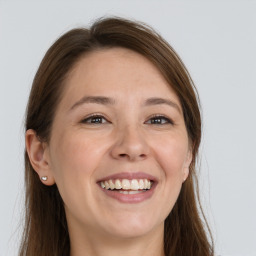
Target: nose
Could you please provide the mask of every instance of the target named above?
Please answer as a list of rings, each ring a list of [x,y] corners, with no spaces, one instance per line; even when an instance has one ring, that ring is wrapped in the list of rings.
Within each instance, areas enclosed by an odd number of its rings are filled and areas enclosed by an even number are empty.
[[[111,154],[113,158],[120,160],[137,161],[143,160],[147,158],[149,154],[149,147],[146,141],[146,139],[142,132],[137,128],[135,127],[127,127],[118,132],[117,139],[111,150]]]

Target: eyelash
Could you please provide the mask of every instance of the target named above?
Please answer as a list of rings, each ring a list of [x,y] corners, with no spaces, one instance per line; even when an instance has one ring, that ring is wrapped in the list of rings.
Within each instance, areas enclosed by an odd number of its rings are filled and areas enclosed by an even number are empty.
[[[174,122],[171,119],[166,117],[167,116],[161,115],[154,115],[149,118],[148,121],[144,122],[147,124],[160,125],[172,124],[173,126]],[[105,119],[106,122],[109,122],[104,116],[105,115],[99,114],[92,114],[81,121],[81,123],[90,124],[103,124],[102,119]],[[155,120],[153,119],[157,120],[155,119],[159,120],[157,122],[159,123],[147,123],[150,121]],[[97,119],[97,121],[91,122],[89,122],[93,120],[93,119]],[[165,120],[165,122],[163,124],[161,120]],[[101,121],[102,122],[99,122],[99,118]],[[160,124],[159,122],[160,120]]]
[[[96,119],[102,119],[100,120],[105,119],[108,123],[109,121],[101,114],[93,114],[87,117],[81,121],[82,123],[93,124],[102,124],[102,122],[88,122],[91,120],[94,118],[94,119],[98,118]]]
[[[153,119],[157,119],[159,121],[160,119],[165,120],[165,123],[152,123],[150,124],[157,125],[162,125],[171,124],[173,125],[174,123],[171,119],[166,117],[167,116],[157,114],[152,116],[149,118],[149,122],[150,120],[152,121]],[[148,122],[147,120],[146,123]]]

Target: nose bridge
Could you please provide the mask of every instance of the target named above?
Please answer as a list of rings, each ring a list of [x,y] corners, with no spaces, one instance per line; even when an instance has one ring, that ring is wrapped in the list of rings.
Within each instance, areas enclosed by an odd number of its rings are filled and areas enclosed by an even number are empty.
[[[142,130],[142,128],[134,123],[126,124],[118,130],[116,137],[116,141],[112,149],[112,155],[114,158],[123,159],[127,159],[132,161],[145,159],[147,156],[149,152],[149,148],[147,143],[145,139],[145,136]]]

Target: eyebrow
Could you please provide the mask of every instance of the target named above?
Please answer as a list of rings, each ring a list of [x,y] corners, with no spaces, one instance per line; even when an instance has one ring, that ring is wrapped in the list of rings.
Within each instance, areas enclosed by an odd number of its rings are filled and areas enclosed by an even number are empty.
[[[102,96],[86,96],[82,98],[72,106],[70,110],[72,110],[80,105],[87,103],[93,103],[105,105],[113,105],[115,104],[115,100],[111,98]]]
[[[175,108],[179,113],[183,113],[182,112],[178,104],[168,99],[161,98],[155,97],[147,99],[145,103],[144,102],[144,106],[160,105],[165,104]]]
[[[101,96],[85,96],[82,98],[73,105],[70,109],[71,110],[83,104],[88,103],[92,103],[104,105],[114,105],[116,101],[112,98]],[[154,98],[148,98],[143,105],[143,106],[147,106],[160,105],[165,104],[175,108],[180,114],[181,112],[181,110],[177,103],[174,102],[168,99],[161,98],[157,97],[152,97]]]

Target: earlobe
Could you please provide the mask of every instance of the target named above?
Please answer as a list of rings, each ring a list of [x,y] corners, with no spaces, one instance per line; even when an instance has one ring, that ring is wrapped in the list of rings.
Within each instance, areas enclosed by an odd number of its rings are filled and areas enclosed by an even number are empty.
[[[189,167],[187,167],[184,169],[183,178],[183,182],[185,182],[189,174]]]
[[[183,171],[183,182],[185,182],[189,174],[190,169],[190,165],[192,161],[192,154],[191,149],[188,153],[185,165]]]
[[[26,142],[26,150],[29,157],[30,162],[33,168],[37,173],[42,183],[49,186],[53,185],[55,182],[51,169],[46,156],[46,144],[39,139],[34,130],[30,129],[26,131],[25,144]]]

